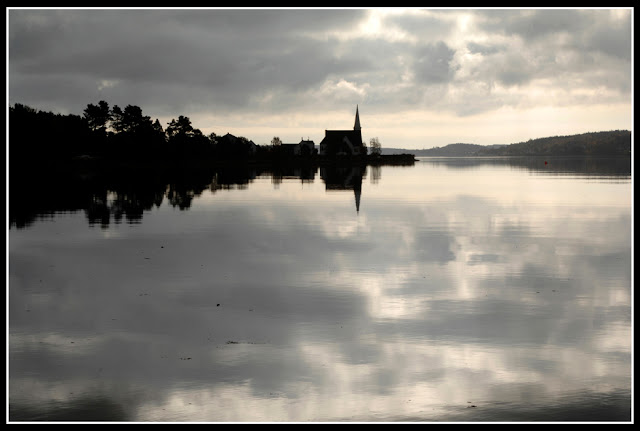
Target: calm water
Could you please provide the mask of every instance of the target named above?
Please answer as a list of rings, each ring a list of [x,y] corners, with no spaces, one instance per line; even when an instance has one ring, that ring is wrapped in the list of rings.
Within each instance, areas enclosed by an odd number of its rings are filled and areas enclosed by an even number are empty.
[[[632,417],[632,183],[630,161],[530,160],[421,159],[415,166],[318,169],[274,173],[226,171],[185,183],[156,181],[134,190],[104,185],[95,193],[85,186],[22,190],[19,203],[11,202],[19,216],[8,230],[8,416],[11,421],[141,421],[183,422],[492,421],[630,421]]]

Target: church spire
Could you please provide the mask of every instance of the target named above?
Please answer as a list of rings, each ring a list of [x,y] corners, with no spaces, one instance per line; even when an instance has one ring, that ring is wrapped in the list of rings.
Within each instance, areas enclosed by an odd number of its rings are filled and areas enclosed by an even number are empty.
[[[361,130],[360,122],[359,117],[358,109],[358,105],[357,104],[356,112],[354,128],[354,130]]]

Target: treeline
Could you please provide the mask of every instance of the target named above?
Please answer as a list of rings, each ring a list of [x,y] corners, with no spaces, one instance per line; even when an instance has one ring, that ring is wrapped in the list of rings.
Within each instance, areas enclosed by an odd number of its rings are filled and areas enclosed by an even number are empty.
[[[230,135],[218,136],[214,133],[206,135],[193,126],[189,118],[181,115],[163,127],[158,120],[152,121],[149,116],[144,115],[140,106],[128,105],[123,109],[116,105],[110,107],[107,102],[101,101],[96,104],[88,104],[82,116],[73,114],[65,115],[42,111],[17,103],[9,109],[9,155],[11,163],[99,158],[132,161],[175,160],[196,159],[201,160],[247,158],[261,149],[247,138]]]
[[[497,148],[480,148],[475,155],[480,156],[631,156],[631,132],[624,130],[615,130],[613,131],[593,132],[575,135],[546,137],[545,138],[531,139],[525,142],[516,143]]]

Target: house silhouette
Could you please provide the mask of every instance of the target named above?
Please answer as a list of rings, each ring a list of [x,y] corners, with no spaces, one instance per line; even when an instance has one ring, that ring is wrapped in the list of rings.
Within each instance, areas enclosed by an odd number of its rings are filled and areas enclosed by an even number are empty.
[[[301,139],[300,143],[285,143],[281,144],[281,150],[284,155],[291,156],[311,156],[315,154],[315,145],[314,141],[310,140]]]

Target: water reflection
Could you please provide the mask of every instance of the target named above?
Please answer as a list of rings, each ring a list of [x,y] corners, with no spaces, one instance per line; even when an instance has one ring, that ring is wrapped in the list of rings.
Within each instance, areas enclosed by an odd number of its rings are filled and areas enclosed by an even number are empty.
[[[112,222],[139,223],[147,212],[159,207],[165,199],[173,207],[183,210],[189,209],[193,200],[205,191],[214,193],[218,190],[246,189],[259,177],[270,178],[275,189],[284,181],[296,180],[312,185],[319,170],[327,191],[344,190],[353,190],[358,213],[362,191],[362,179],[366,177],[367,169],[371,174],[371,184],[377,184],[381,178],[383,166],[343,165],[318,166],[309,164],[298,166],[250,166],[244,165],[175,168],[156,167],[108,169],[86,172],[81,169],[52,168],[35,172],[24,170],[10,172],[9,193],[9,227],[23,228],[28,226],[36,220],[49,218],[56,213],[65,212],[84,211],[90,225],[99,225],[105,228]],[[450,169],[480,169],[486,166],[501,166],[546,175],[576,175],[600,179],[619,179],[624,182],[631,177],[631,159],[626,157],[593,159],[564,157],[548,158],[505,158],[422,158],[421,163],[436,167],[444,166]],[[33,198],[34,190],[41,190],[44,183],[51,192],[39,193],[37,199]]]
[[[376,183],[366,184],[366,169],[316,170],[312,181],[308,173],[281,170],[275,183],[271,174],[250,168],[148,183],[153,192],[142,197],[132,183],[105,187],[110,218],[101,230],[90,228],[81,204],[9,232],[9,418],[15,420],[215,421],[629,421],[631,414],[631,243],[630,178],[623,175],[616,181],[583,181],[580,176],[544,177],[507,165],[483,164],[455,170],[439,161],[418,163],[414,168],[378,167]],[[112,223],[118,202],[141,201],[144,217],[133,223]],[[366,195],[366,204],[358,208],[357,193]],[[168,198],[171,187],[183,201]]]
[[[479,158],[453,157],[444,157],[422,158],[421,161],[434,165],[443,165],[453,169],[478,168],[485,166],[501,166],[525,170],[535,173],[539,173],[547,175],[574,175],[602,177],[614,177],[628,178],[631,173],[631,157],[545,157],[537,156],[535,157],[483,157]]]
[[[320,175],[325,184],[327,191],[349,190],[353,190],[355,199],[356,212],[359,212],[360,206],[360,202],[362,191],[362,181],[365,174],[366,167],[361,165],[356,165],[352,166],[326,166],[322,167]],[[377,170],[381,169],[378,165]]]
[[[264,175],[272,178],[272,182],[277,189],[283,181],[290,180],[299,180],[303,183],[313,183],[319,166],[309,164],[311,165],[284,166],[272,168],[267,172]]]

